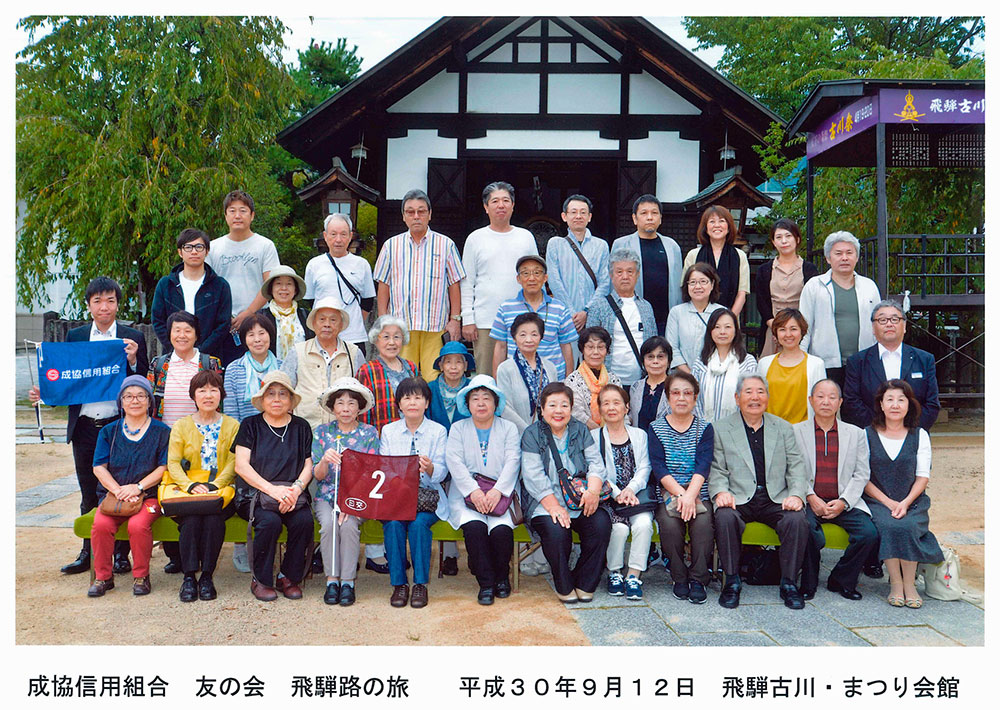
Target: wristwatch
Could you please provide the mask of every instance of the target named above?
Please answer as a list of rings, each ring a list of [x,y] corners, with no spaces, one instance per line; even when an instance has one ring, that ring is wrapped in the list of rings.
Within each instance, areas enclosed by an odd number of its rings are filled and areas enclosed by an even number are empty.
[[[137,487],[138,487],[139,495],[142,496],[144,492],[144,490],[141,484],[142,483],[136,483]]]
[[[452,315],[450,318],[457,321],[461,322],[463,320],[461,315],[459,314],[455,314],[457,315]]]

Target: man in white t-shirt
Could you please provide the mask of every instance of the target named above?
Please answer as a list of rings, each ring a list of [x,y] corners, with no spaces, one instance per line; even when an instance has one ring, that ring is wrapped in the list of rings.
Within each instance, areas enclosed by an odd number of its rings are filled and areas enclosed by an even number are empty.
[[[508,183],[497,180],[483,189],[483,204],[491,224],[471,232],[465,243],[462,260],[466,275],[461,284],[462,318],[463,322],[462,335],[464,339],[473,343],[477,372],[493,375],[492,365],[495,342],[489,334],[500,304],[515,297],[520,289],[516,280],[516,264],[522,256],[538,254],[535,238],[528,230],[510,225],[514,207],[514,187]]]
[[[353,226],[349,216],[337,213],[328,215],[325,219],[323,237],[330,252],[311,258],[305,269],[306,292],[304,298],[318,301],[327,297],[334,297],[344,304],[349,317],[349,327],[339,334],[341,338],[358,346],[363,355],[366,351],[367,335],[365,324],[370,311],[374,308],[376,295],[371,266],[365,258],[347,252],[352,236]]]
[[[271,269],[280,263],[274,243],[270,239],[252,231],[251,225],[255,215],[253,198],[244,191],[236,190],[226,195],[223,202],[225,218],[230,230],[228,234],[212,241],[205,261],[216,273],[228,282],[231,290],[232,304],[231,336],[224,339],[222,362],[225,366],[245,353],[245,346],[238,342],[237,331],[244,319],[264,306],[267,302],[260,290]]]

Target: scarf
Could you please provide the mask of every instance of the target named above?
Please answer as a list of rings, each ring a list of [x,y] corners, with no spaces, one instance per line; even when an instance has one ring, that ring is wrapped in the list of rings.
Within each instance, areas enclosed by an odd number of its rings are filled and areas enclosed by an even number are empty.
[[[550,383],[541,361],[541,357],[536,352],[536,365],[534,369],[530,367],[522,353],[515,347],[514,354],[514,359],[528,392],[530,407],[531,419],[535,417],[541,390]]]
[[[297,325],[301,328],[297,316],[297,302],[293,301],[289,309],[281,309],[272,299],[267,306],[275,319],[277,334],[276,352],[279,360],[284,360],[295,345]]]
[[[259,391],[263,376],[269,372],[278,369],[278,361],[274,354],[269,350],[267,353],[264,363],[258,363],[257,361],[249,351],[244,354],[240,360],[245,370],[246,384],[244,395],[244,402],[250,402],[252,397]]]
[[[703,410],[706,420],[715,421],[736,409],[735,400],[736,386],[739,375],[739,364],[735,352],[731,349],[724,361],[720,361],[718,351],[714,350],[708,361],[706,381],[701,390],[703,397]],[[718,378],[722,378],[721,384],[717,382]]]
[[[441,375],[439,384],[442,401],[449,421],[454,419],[457,402],[457,396],[460,390],[468,384],[469,378],[464,376],[458,386],[454,388],[450,387],[444,380],[443,375]]]
[[[734,245],[726,243],[723,248],[718,264],[716,264],[711,244],[701,246],[698,252],[696,260],[698,262],[711,264],[717,270],[720,280],[720,295],[718,303],[731,309],[738,292],[740,263]]]
[[[606,366],[602,364],[599,376],[595,377],[589,365],[582,361],[577,371],[581,374],[590,391],[591,395],[590,403],[591,417],[599,426],[603,423],[600,415],[597,398],[597,395],[603,386],[607,384],[609,379],[609,374]]]

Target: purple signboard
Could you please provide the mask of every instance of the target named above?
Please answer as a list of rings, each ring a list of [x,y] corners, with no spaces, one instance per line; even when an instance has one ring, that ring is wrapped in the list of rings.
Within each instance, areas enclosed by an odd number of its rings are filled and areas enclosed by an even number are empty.
[[[866,96],[840,110],[831,116],[808,135],[807,140],[807,158],[812,158],[821,153],[876,125],[879,119],[879,108],[876,96]]]
[[[907,124],[934,123],[965,124],[985,123],[985,91],[981,89],[882,89],[879,93],[879,102],[882,121],[886,123],[900,123]]]

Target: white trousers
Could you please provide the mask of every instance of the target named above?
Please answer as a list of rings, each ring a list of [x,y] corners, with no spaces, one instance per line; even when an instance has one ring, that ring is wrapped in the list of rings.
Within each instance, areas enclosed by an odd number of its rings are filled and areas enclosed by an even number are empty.
[[[649,550],[653,532],[653,513],[649,511],[640,513],[630,517],[628,524],[618,523],[613,524],[606,557],[608,570],[614,571],[622,569],[625,553],[625,547],[630,531],[632,536],[627,568],[643,571],[647,569]]]

